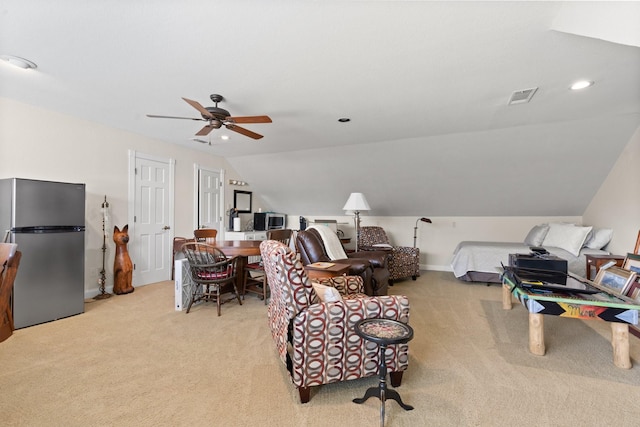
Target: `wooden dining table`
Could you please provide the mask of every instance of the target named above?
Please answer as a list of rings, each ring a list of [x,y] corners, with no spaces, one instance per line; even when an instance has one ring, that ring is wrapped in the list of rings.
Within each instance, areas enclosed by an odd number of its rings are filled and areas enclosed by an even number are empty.
[[[249,256],[260,256],[260,243],[263,241],[249,240],[225,240],[223,241],[217,241],[210,243],[206,243],[219,249],[228,256],[239,256],[245,258]]]
[[[221,250],[228,257],[238,256],[236,279],[236,286],[239,292],[242,296],[244,293],[244,269],[247,264],[247,260],[249,256],[260,256],[260,243],[263,241],[255,240],[225,240],[221,241],[208,242],[206,243]]]

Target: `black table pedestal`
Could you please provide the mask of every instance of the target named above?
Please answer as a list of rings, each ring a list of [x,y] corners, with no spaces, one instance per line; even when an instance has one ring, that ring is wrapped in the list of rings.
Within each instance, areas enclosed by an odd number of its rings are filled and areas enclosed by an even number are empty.
[[[415,407],[405,404],[402,400],[398,392],[387,387],[387,382],[386,349],[388,344],[395,344],[409,341],[413,336],[413,331],[409,326],[393,321],[385,319],[374,319],[382,323],[389,322],[393,322],[406,328],[404,336],[389,338],[383,338],[376,336],[371,336],[360,328],[363,323],[368,322],[368,320],[361,321],[356,324],[356,333],[363,338],[378,343],[380,351],[379,358],[379,370],[378,374],[379,382],[378,386],[367,389],[363,397],[352,399],[355,404],[362,404],[371,397],[377,397],[381,400],[380,409],[380,426],[384,427],[385,411],[385,403],[387,399],[395,400],[404,410],[413,410]]]

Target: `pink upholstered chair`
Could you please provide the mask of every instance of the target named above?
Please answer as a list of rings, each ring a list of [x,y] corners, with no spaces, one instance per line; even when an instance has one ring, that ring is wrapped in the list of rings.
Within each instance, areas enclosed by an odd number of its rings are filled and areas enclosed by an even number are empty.
[[[386,233],[382,227],[374,226],[362,226],[360,229],[359,241],[358,245],[361,250],[374,250],[378,251],[387,249],[390,252],[388,270],[389,268],[389,279],[391,285],[394,280],[410,277],[415,281],[420,274],[419,261],[419,248],[399,246],[391,245]]]
[[[388,318],[408,323],[409,315],[409,302],[406,296],[367,296],[363,294],[362,279],[358,276],[345,276],[322,280],[322,284],[335,287],[341,295],[341,300],[321,303],[297,255],[287,246],[277,241],[267,240],[260,244],[261,253],[271,293],[268,309],[269,324],[280,358],[289,371],[293,384],[298,388],[301,402],[306,404],[310,397],[310,387],[341,381],[376,375],[379,356],[377,345],[364,340],[355,333],[354,326],[357,321],[367,318]],[[393,387],[399,387],[403,372],[408,367],[408,344],[400,344],[387,347],[386,362]]]

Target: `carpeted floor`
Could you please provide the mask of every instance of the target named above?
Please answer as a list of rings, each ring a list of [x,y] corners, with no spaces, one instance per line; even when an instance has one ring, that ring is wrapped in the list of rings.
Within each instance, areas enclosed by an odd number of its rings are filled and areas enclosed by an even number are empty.
[[[165,282],[137,288],[134,293],[99,301],[87,301],[85,314],[16,331],[12,337],[0,344],[0,425],[9,426],[370,426],[379,424],[379,401],[371,399],[361,406],[350,401],[378,382],[370,378],[313,388],[310,403],[302,405],[278,357],[267,326],[265,304],[249,295],[241,307],[235,301],[222,306],[222,316],[217,318],[214,305],[198,305],[188,315],[173,309],[173,282]],[[640,340],[631,336],[631,353],[635,367],[628,371],[613,367],[608,323],[545,317],[546,356],[530,355],[527,345],[527,312],[518,304],[508,312],[501,309],[501,287],[459,282],[447,272],[425,272],[416,282],[405,280],[390,288],[391,293],[408,295],[411,302],[411,321],[416,334],[410,345],[410,365],[398,390],[405,402],[416,407],[414,411],[405,411],[392,401],[387,403],[386,426],[593,426],[597,425],[640,426]]]

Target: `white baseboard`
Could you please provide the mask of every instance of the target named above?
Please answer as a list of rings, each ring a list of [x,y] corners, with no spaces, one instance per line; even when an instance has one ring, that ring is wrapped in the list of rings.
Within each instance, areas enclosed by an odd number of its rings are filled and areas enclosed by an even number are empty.
[[[440,265],[424,264],[420,264],[420,269],[423,270],[444,271],[452,272],[453,271],[450,265]]]

